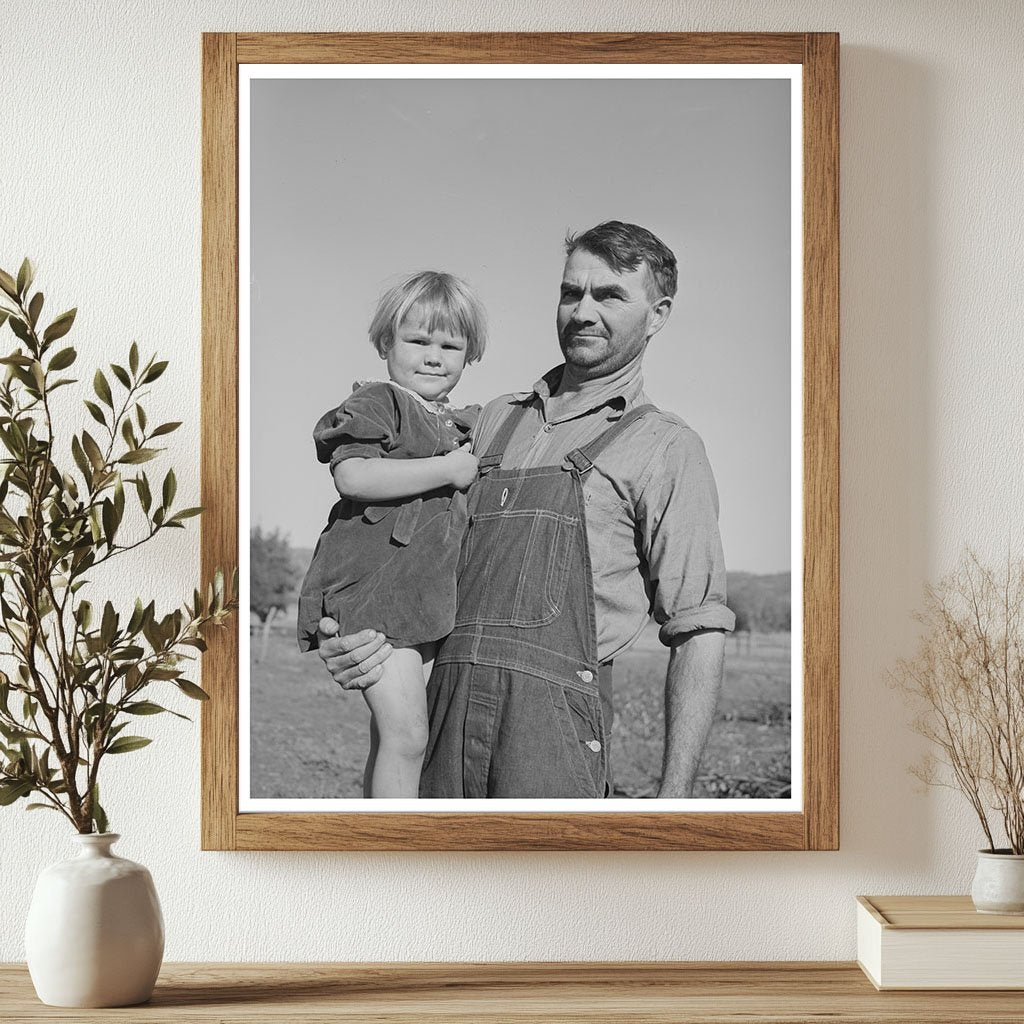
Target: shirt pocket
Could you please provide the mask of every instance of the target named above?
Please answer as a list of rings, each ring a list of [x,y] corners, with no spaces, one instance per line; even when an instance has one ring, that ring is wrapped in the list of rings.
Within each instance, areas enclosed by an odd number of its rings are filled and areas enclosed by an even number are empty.
[[[599,481],[599,487],[584,489],[584,503],[588,549],[591,557],[592,574],[595,580],[618,576],[635,568],[638,563],[638,558],[635,548],[635,515],[633,507],[608,485],[601,487]]]

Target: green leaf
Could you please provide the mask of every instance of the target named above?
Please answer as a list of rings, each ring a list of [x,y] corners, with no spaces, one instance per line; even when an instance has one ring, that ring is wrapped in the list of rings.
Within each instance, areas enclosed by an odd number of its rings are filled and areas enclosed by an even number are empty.
[[[9,743],[14,743],[18,742],[26,737],[25,731],[16,726],[10,725],[0,722],[0,735],[3,735]]]
[[[148,678],[152,680],[178,681],[182,670],[174,667],[157,667],[153,668],[149,668],[146,673]]]
[[[94,389],[102,401],[112,409],[114,406],[112,394],[107,379],[100,369],[97,369],[95,374],[93,383]]]
[[[114,705],[107,702],[97,702],[86,709],[83,717],[83,721],[88,729],[97,718],[115,710]]]
[[[34,787],[33,781],[29,779],[27,780],[20,780],[4,783],[0,783],[0,806],[7,806],[14,803],[15,801],[31,792]]]
[[[108,545],[112,547],[113,545],[117,527],[116,515],[112,501],[105,499],[102,504],[101,509],[103,533]]]
[[[11,315],[8,322],[12,330],[19,339],[26,344],[30,344],[32,340],[32,336],[27,324],[17,316]]]
[[[137,344],[134,341],[131,345],[129,355],[129,364],[132,374],[136,374],[138,370],[139,360],[139,352]]]
[[[0,288],[11,298],[17,301],[19,297],[15,280],[8,274],[0,269]]]
[[[167,711],[167,709],[151,701],[140,701],[123,706],[123,711],[128,714],[145,716],[157,714]]]
[[[151,507],[152,501],[148,478],[144,472],[140,477],[135,480],[141,504],[147,515]]]
[[[123,421],[122,430],[122,435],[130,450],[138,449],[138,442],[135,436],[134,429],[131,420],[127,418]]]
[[[105,416],[101,408],[94,402],[87,400],[83,400],[91,416],[99,423],[106,428],[107,425]]]
[[[98,833],[106,833],[108,830],[108,822],[107,817],[100,803],[99,788],[98,784],[93,786],[92,793],[92,818]]]
[[[136,662],[144,656],[144,650],[136,645],[129,645],[118,649],[111,652],[111,660],[115,662],[126,661],[131,661]]]
[[[143,448],[139,448],[132,451],[127,452],[117,460],[119,463],[130,464],[137,464],[149,461],[159,454],[158,449]]]
[[[114,638],[117,628],[117,616],[114,608],[110,601],[106,601],[104,607],[100,630],[100,637],[104,648],[109,648]]]
[[[203,507],[191,507],[178,511],[166,525],[177,524],[186,519],[200,515],[203,511]]]
[[[8,310],[0,309],[0,327],[2,327],[5,322],[10,315],[10,313]]]
[[[28,309],[29,315],[29,321],[34,330],[43,305],[44,297],[42,292],[37,292],[30,301]]]
[[[140,431],[146,431],[147,419],[144,409],[141,405],[136,405],[136,416]]]
[[[74,363],[77,357],[77,351],[72,347],[67,347],[57,352],[50,361],[48,368],[49,371],[63,370]]]
[[[172,467],[168,471],[165,477],[162,488],[162,503],[165,507],[169,507],[173,501],[176,493],[176,478]]]
[[[168,365],[168,361],[160,361],[153,364],[144,376],[143,383],[147,384],[152,382],[159,378],[163,373]]]
[[[39,803],[37,802],[28,804],[25,808],[26,811],[31,811],[43,809],[59,812],[60,809],[51,804],[45,803]]]
[[[144,620],[145,613],[145,609],[141,600],[137,598],[130,618],[126,629],[128,636],[135,636],[140,629]]]
[[[192,699],[202,701],[209,700],[209,694],[196,684],[184,679],[180,679],[175,682],[181,691]]]
[[[181,421],[174,422],[170,422],[159,425],[152,433],[151,437],[156,438],[170,433],[177,429],[182,425]]]
[[[134,715],[147,716],[166,712],[171,713],[168,709],[150,701],[141,701],[126,705],[123,709],[125,713]]]
[[[43,334],[43,338],[44,342],[49,343],[58,339],[64,336],[70,331],[76,316],[77,308],[73,308],[58,316],[46,329]]]
[[[153,741],[149,738],[138,736],[122,736],[115,740],[110,746],[106,748],[105,753],[110,754],[116,754],[125,753],[137,750],[149,745]]]
[[[86,430],[82,436],[82,445],[87,456],[95,471],[99,471],[103,469],[105,465],[105,461],[101,451],[97,443]]]
[[[34,278],[34,268],[30,260],[26,257],[23,261],[19,269],[16,283],[19,296],[23,296],[30,287]]]
[[[72,454],[75,462],[79,470],[87,482],[91,482],[93,473],[88,459],[77,436],[73,436],[71,444]]]
[[[118,380],[125,388],[130,389],[131,387],[131,378],[125,369],[121,366],[117,364],[110,364],[111,371]]]

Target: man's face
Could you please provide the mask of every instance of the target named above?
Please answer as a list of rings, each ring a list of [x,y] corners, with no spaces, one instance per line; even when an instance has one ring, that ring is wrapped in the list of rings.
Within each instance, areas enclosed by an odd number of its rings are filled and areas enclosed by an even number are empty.
[[[392,380],[431,401],[443,401],[457,384],[465,365],[467,346],[466,339],[439,329],[432,331],[428,328],[429,316],[418,306],[413,306],[396,331],[394,340],[386,356],[389,375]]]
[[[621,368],[642,354],[650,337],[662,326],[671,307],[671,299],[656,294],[654,282],[645,264],[632,271],[616,272],[598,256],[578,248],[566,259],[557,314],[557,325],[560,347],[567,363],[580,374],[588,378],[606,376]]]

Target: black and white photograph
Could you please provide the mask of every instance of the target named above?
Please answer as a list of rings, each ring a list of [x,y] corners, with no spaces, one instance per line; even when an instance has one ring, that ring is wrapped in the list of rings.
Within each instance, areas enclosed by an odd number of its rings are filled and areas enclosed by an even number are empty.
[[[239,810],[560,810],[800,810],[802,641],[802,455],[800,67],[787,66],[302,67],[250,65],[240,81],[239,254],[239,549],[242,560],[239,689]]]

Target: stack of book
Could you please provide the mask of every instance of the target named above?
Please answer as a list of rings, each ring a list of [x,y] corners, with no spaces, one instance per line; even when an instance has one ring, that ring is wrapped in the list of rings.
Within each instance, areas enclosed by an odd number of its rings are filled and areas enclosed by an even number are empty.
[[[857,911],[858,963],[876,988],[881,989],[1024,989],[1024,916],[979,914],[968,896],[860,896]]]

